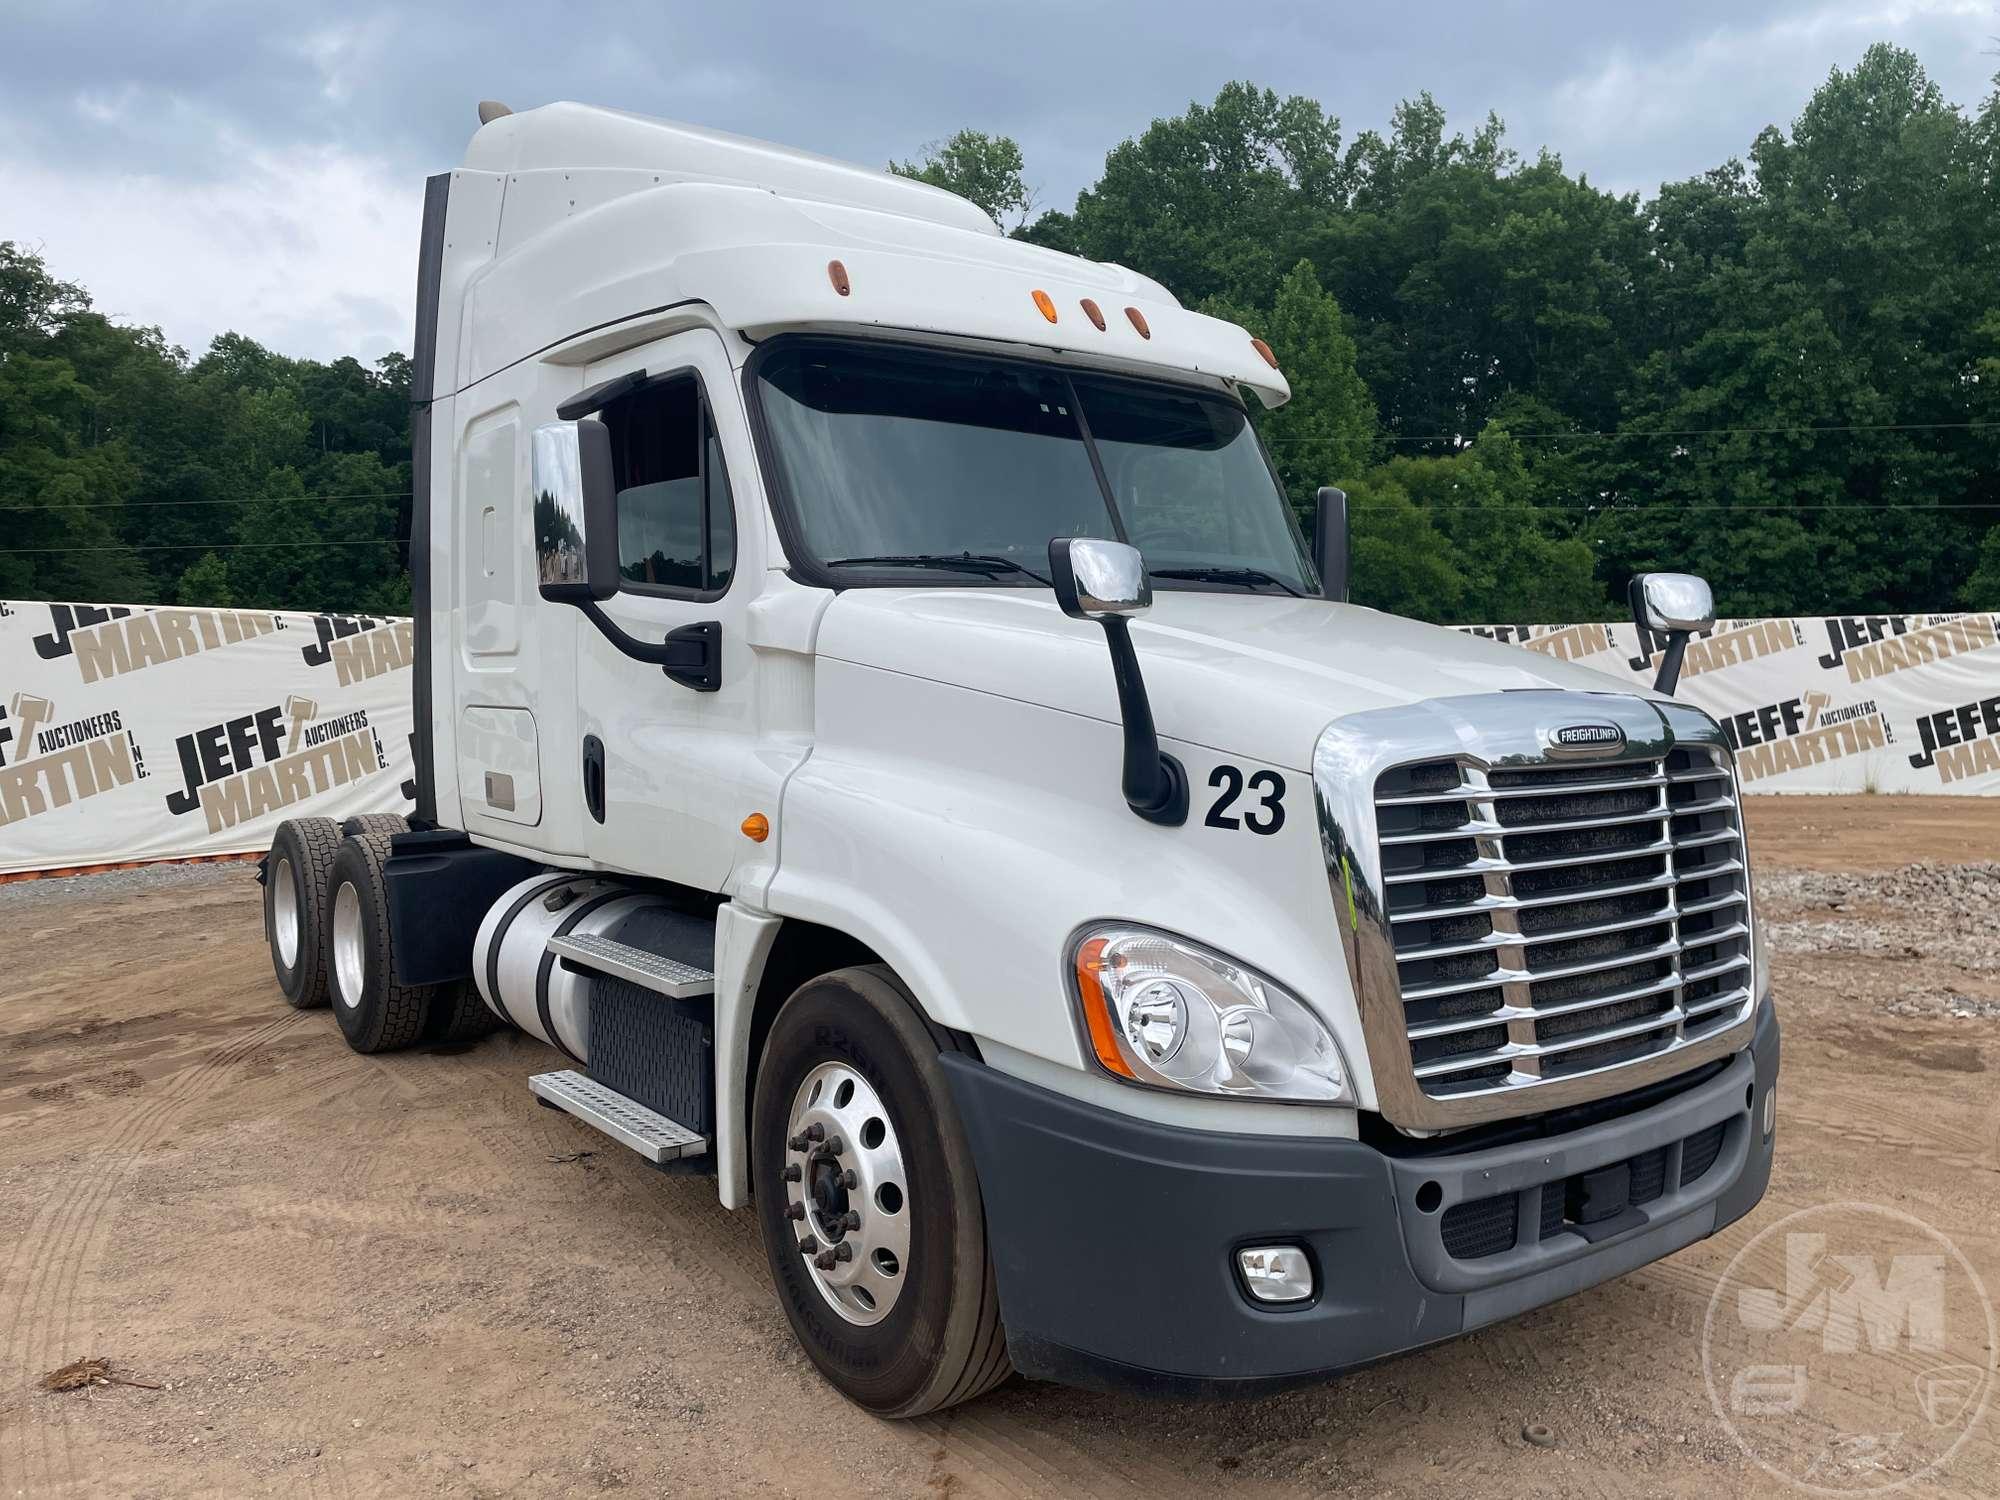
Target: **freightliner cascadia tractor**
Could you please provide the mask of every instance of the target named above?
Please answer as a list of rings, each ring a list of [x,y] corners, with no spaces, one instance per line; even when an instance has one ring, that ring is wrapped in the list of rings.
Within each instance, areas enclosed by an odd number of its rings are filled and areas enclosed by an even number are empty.
[[[826,1379],[869,1411],[907,1417],[977,1396],[1009,1375],[1187,1394],[1279,1388],[1445,1339],[1613,1278],[1717,1232],[1756,1204],[1770,1174],[1779,1045],[1729,749],[1711,717],[1671,697],[1680,645],[1714,613],[1705,584],[1667,573],[1634,581],[1634,611],[1666,652],[1657,689],[1348,603],[1346,501],[1328,488],[1311,527],[1298,524],[1246,411],[1288,399],[1281,354],[1136,273],[1007,239],[976,206],[923,184],[742,138],[565,103],[514,114],[488,104],[461,166],[427,183],[415,338],[414,814],[285,824],[263,869],[272,961],[292,1005],[327,1005],[363,1053],[511,1025],[550,1049],[529,1090],[668,1172],[712,1172],[721,1204],[757,1214],[778,1299]]]

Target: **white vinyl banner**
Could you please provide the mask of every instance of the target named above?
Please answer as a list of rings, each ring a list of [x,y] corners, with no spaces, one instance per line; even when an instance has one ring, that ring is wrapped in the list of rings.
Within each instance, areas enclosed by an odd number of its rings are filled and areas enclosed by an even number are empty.
[[[0,602],[0,873],[265,850],[283,818],[410,810],[411,629],[409,620],[242,610]]]
[[[1676,695],[1714,715],[1733,745],[1745,792],[1959,794],[2000,795],[2000,614],[1725,620],[1689,641]],[[1634,625],[1576,624],[1459,628],[1603,671],[1620,680],[1651,685],[1667,642],[1658,636],[1643,641]]]
[[[258,611],[0,602],[0,873],[265,850],[283,818],[411,809],[411,627],[408,619]],[[1728,620],[1688,644],[1678,695],[1714,714],[1733,745],[1748,792],[2000,794],[2000,615],[1957,615]],[[1665,641],[1640,639],[1629,623],[1459,628],[1604,671],[1619,682],[1650,684]]]

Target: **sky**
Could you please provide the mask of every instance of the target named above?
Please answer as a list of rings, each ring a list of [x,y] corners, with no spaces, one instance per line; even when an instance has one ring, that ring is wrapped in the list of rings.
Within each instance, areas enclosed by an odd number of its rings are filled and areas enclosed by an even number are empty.
[[[1524,155],[1546,146],[1599,186],[1643,193],[1743,154],[1765,124],[1789,125],[1817,83],[1880,40],[1913,49],[1950,100],[1976,109],[2000,68],[2000,0],[1583,0],[1269,4],[1246,10],[1205,0],[1012,0],[1007,4],[739,3],[441,0],[298,5],[290,1],[0,0],[0,237],[30,246],[120,322],[155,325],[195,355],[219,332],[236,330],[287,354],[327,358],[408,350],[423,177],[458,163],[484,97],[522,108],[566,98],[695,122],[880,166],[967,126],[1016,138],[1041,207],[1067,207],[1095,178],[1110,147],[1237,79],[1312,97],[1341,119],[1345,136],[1385,127],[1396,102],[1428,89],[1467,135],[1493,110]]]

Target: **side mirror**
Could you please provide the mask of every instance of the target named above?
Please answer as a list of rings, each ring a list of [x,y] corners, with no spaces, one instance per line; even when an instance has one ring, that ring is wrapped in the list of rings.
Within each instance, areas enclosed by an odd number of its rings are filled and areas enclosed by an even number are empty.
[[[1186,822],[1190,798],[1186,774],[1179,760],[1160,749],[1148,696],[1129,632],[1129,617],[1151,607],[1151,586],[1140,551],[1126,543],[1091,538],[1054,538],[1049,544],[1051,582],[1060,608],[1072,618],[1095,621],[1103,627],[1112,662],[1124,731],[1122,790],[1130,808],[1141,819],[1176,827]]]
[[[1674,573],[1651,573],[1634,576],[1628,587],[1628,600],[1635,624],[1641,630],[1667,635],[1668,641],[1655,682],[1656,691],[1671,695],[1677,684],[1689,634],[1712,627],[1715,614],[1712,591],[1706,580],[1693,575]]]
[[[574,603],[609,599],[618,589],[616,494],[609,429],[600,421],[585,419],[547,423],[535,429],[532,439],[531,480],[539,589],[543,599]]]
[[[1350,543],[1351,539],[1347,496],[1343,490],[1332,486],[1322,486],[1317,491],[1318,505],[1314,538],[1314,558],[1321,582],[1322,598],[1344,602],[1349,598]]]
[[[1151,584],[1140,551],[1129,544],[1092,538],[1052,539],[1049,552],[1052,582],[1060,608],[1072,618],[1098,620],[1130,616],[1146,611],[1152,604]]]

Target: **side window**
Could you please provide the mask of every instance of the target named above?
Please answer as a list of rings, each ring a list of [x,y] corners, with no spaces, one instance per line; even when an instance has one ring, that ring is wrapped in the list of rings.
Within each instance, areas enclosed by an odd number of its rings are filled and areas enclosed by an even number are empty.
[[[697,382],[690,375],[650,384],[607,407],[602,417],[611,432],[617,499],[620,577],[633,589],[718,593],[727,588],[734,566],[734,518],[727,478],[712,423]]]

